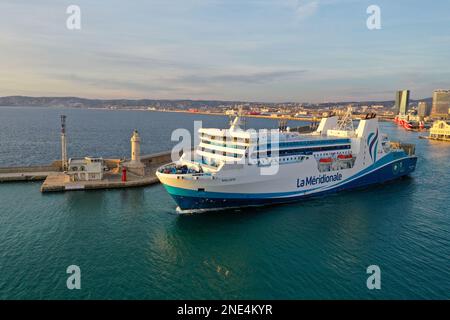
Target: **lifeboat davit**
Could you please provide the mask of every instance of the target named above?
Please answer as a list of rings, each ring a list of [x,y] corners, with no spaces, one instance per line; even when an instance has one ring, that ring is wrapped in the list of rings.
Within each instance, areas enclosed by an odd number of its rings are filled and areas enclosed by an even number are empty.
[[[332,163],[333,159],[329,157],[327,158],[323,158],[319,159],[319,162],[322,163]]]

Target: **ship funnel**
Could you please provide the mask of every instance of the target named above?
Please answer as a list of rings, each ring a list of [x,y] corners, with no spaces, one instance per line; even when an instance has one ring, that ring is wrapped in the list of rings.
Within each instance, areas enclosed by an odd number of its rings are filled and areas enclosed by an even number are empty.
[[[334,115],[330,117],[325,117],[321,119],[321,121],[318,126],[316,130],[317,133],[321,135],[326,135],[328,130],[332,130],[332,129],[336,128],[336,127],[338,123],[338,116],[334,116]]]
[[[356,133],[357,137],[369,137],[370,134],[378,132],[379,125],[378,124],[378,119],[377,119],[375,114],[368,114],[362,119],[361,119],[357,129],[356,128]]]

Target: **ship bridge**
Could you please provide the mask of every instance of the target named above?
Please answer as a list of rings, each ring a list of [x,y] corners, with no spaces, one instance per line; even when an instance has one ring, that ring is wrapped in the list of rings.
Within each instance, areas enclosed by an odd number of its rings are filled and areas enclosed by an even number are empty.
[[[217,166],[222,162],[231,162],[242,159],[245,155],[246,151],[250,145],[251,137],[250,133],[239,129],[234,129],[233,127],[229,129],[199,129],[200,143],[197,148],[196,153],[198,156],[201,164],[206,164],[212,166]]]

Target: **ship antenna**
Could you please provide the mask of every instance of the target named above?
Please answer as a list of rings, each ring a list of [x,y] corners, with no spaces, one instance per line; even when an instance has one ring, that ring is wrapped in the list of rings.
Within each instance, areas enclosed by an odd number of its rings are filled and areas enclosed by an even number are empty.
[[[243,107],[241,104],[238,111],[238,116],[240,117],[241,121],[242,122],[240,122],[243,127],[244,130],[246,130],[247,120],[246,116],[244,115],[246,115],[243,109]]]
[[[353,107],[349,106],[346,112],[338,122],[337,124],[337,128],[338,130],[349,131],[354,131],[354,128],[352,116],[352,108]]]
[[[67,169],[67,163],[68,165],[67,158],[67,150],[66,131],[66,115],[62,115],[60,116],[61,122],[61,165],[62,171],[68,170]]]

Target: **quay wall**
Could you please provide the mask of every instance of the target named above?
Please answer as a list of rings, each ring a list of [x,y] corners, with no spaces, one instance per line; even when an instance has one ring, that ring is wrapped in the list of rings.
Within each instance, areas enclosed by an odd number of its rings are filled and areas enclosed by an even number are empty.
[[[9,167],[0,167],[0,174],[19,173],[47,172],[57,172],[61,171],[61,160],[57,160],[48,165],[25,166]],[[151,167],[159,164],[163,164],[171,161],[171,152],[162,152],[153,154],[141,156],[141,162],[147,167]],[[118,166],[122,160],[120,159],[105,159],[105,163],[108,168],[114,168]]]
[[[168,152],[164,152],[141,156],[141,162],[147,167],[151,167],[157,165],[163,165],[163,164],[171,162],[171,153],[170,151]]]
[[[34,166],[14,167],[0,167],[0,173],[25,173],[44,172],[56,172],[61,171],[61,170],[60,166],[47,165],[47,166],[43,165],[41,166]]]

